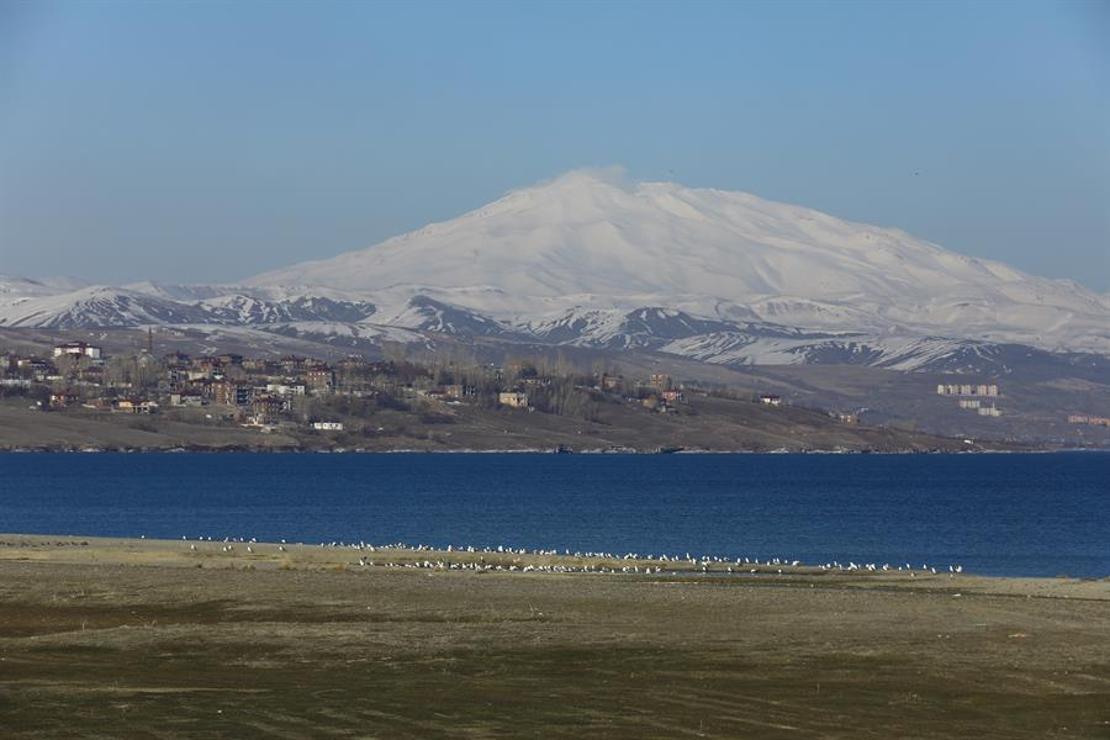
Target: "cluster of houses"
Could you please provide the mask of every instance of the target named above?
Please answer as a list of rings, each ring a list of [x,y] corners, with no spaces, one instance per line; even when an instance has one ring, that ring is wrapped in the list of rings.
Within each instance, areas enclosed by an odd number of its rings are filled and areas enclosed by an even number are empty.
[[[100,347],[84,342],[67,342],[56,345],[49,357],[0,353],[0,388],[13,387],[42,392],[40,406],[44,411],[81,407],[116,413],[148,415],[177,410],[199,409],[212,416],[251,426],[298,423],[320,431],[341,431],[342,422],[305,411],[319,406],[306,403],[306,399],[340,396],[375,399],[384,395],[404,401],[417,400],[452,405],[471,403],[514,410],[547,410],[556,385],[565,390],[568,383],[575,392],[601,392],[657,413],[674,413],[685,400],[684,390],[665,373],[653,373],[645,380],[626,380],[622,375],[606,372],[585,376],[542,370],[526,361],[508,363],[504,368],[491,365],[456,373],[409,363],[373,362],[357,355],[331,363],[307,357],[254,358],[232,353],[191,356],[178,352],[157,356],[151,348],[126,356],[107,356]],[[764,396],[761,402],[777,406],[783,402],[778,396]]]
[[[579,389],[598,391],[606,394],[622,396],[626,402],[638,405],[655,413],[674,413],[685,399],[684,390],[675,383],[669,374],[652,372],[647,380],[629,381],[623,375],[603,372],[588,380],[583,378]],[[510,363],[507,374],[516,379],[508,384],[512,387],[497,393],[497,405],[512,409],[534,410],[531,399],[554,382],[554,376],[536,371],[528,366]]]
[[[652,373],[649,377],[646,387],[639,395],[639,400],[642,406],[649,410],[661,413],[674,412],[678,404],[685,400],[683,391],[677,387],[669,375],[662,373]]]
[[[1068,422],[1072,424],[1088,425],[1093,426],[1110,427],[1110,417],[1103,417],[1084,414],[1073,414],[1068,416]]]
[[[0,388],[18,388],[49,387],[49,397],[39,402],[43,410],[59,410],[74,406],[125,414],[155,414],[166,408],[199,408],[211,405],[225,407],[232,418],[252,424],[267,424],[292,411],[296,398],[329,392],[335,387],[335,371],[325,363],[307,358],[287,357],[279,360],[251,359],[232,353],[193,357],[177,352],[158,357],[147,351],[128,357],[108,358],[100,347],[83,342],[66,342],[55,346],[50,358],[14,354],[0,355]],[[310,425],[326,430],[333,428],[309,419]]]
[[[1002,412],[993,401],[986,401],[986,399],[994,399],[1000,397],[998,384],[937,384],[937,396],[956,397],[959,408],[974,411],[980,416],[987,417],[1000,417]]]

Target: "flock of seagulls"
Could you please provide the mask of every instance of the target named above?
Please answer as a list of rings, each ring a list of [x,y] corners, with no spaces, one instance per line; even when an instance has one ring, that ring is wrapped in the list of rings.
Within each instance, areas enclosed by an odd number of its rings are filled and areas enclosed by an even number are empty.
[[[448,545],[445,549],[424,544],[412,545],[400,542],[385,545],[333,541],[318,543],[318,549],[349,550],[360,554],[351,564],[366,567],[404,568],[485,572],[499,571],[533,573],[677,574],[693,572],[727,574],[783,573],[785,569],[809,568],[827,572],[905,573],[914,578],[919,574],[938,575],[938,568],[924,563],[917,569],[907,562],[899,565],[832,561],[810,566],[797,559],[736,557],[679,554],[593,551],[516,548],[504,545],[481,547]],[[255,552],[256,539],[226,537],[217,541],[223,553],[236,553],[236,546],[242,546],[249,555]],[[503,562],[506,556],[529,557],[549,557],[593,561],[585,563],[532,563],[523,565]],[[438,553],[436,559],[420,558],[375,560],[364,553],[387,555],[397,553]],[[963,573],[963,565],[954,564],[946,566],[950,577]],[[287,541],[283,538],[277,546],[278,552],[287,552]],[[211,543],[213,537],[197,537],[195,541]],[[198,551],[197,544],[191,543],[190,551]]]

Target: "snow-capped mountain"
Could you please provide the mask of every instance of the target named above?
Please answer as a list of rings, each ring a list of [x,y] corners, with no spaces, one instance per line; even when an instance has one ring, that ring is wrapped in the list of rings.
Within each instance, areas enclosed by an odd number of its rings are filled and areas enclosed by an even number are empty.
[[[0,277],[0,327],[66,329],[167,324],[195,327],[245,327],[279,336],[355,347],[382,341],[434,344],[436,337],[575,346],[606,351],[644,350],[720,364],[862,364],[906,370],[990,367],[1002,372],[1028,357],[1110,356],[1110,299],[1071,282],[1036,278],[995,262],[961,256],[897,230],[849,222],[805,208],[762,200],[747,194],[684,187],[671,183],[625,183],[611,173],[580,171],[510,194],[483,208],[355,252],[259,275],[239,285],[180,285],[146,282],[120,288]]]
[[[238,293],[203,300],[193,305],[209,314],[213,323],[241,324],[245,325],[308,321],[345,322],[355,323],[364,320],[376,311],[376,305],[367,301],[342,301],[324,297],[308,295],[280,300],[271,300]]]
[[[175,300],[164,296],[161,290],[148,292],[134,289],[93,286],[71,292],[20,294],[0,298],[0,326],[32,328],[68,329],[99,327],[131,327],[158,324],[198,324],[251,325],[311,321],[334,322],[360,322],[373,314],[377,306],[367,301],[339,300],[313,295],[305,295],[276,300],[241,293],[221,291],[214,287],[197,287],[195,292],[212,296],[196,301]]]
[[[391,311],[375,318],[375,322],[391,326],[435,333],[462,336],[499,336],[513,333],[513,328],[472,310],[439,301],[425,295],[415,295]]]
[[[793,335],[797,332],[780,327],[750,323],[740,324],[717,319],[701,318],[679,310],[660,307],[643,307],[629,311],[618,309],[571,309],[554,316],[528,322],[522,327],[531,335],[558,344],[616,349],[648,348],[657,349],[677,340],[723,332],[745,332],[755,335],[769,334],[779,336]]]
[[[73,291],[88,286],[87,282],[72,277],[55,277],[36,279],[0,274],[0,302],[9,297],[13,297],[37,295],[50,295],[62,292]]]
[[[318,285],[365,294],[406,285],[418,289],[467,290],[452,302],[491,315],[514,307],[519,312],[580,306],[592,308],[681,307],[692,299],[711,311],[692,311],[713,318],[738,318],[729,312],[747,312],[755,319],[788,325],[837,330],[908,333],[1023,342],[1052,349],[1110,350],[1110,300],[1073,282],[1036,278],[997,262],[961,256],[898,230],[850,222],[806,208],[767,201],[749,194],[683,187],[673,183],[625,183],[604,173],[577,171],[540,185],[515,191],[493,203],[449,221],[431,225],[368,248],[259,275],[246,282],[253,286]],[[475,285],[514,299],[513,306],[487,304]]]
[[[94,286],[70,292],[9,296],[0,301],[0,326],[63,329],[134,326],[153,324],[173,324],[206,323],[208,313],[200,307],[126,289],[101,286]]]

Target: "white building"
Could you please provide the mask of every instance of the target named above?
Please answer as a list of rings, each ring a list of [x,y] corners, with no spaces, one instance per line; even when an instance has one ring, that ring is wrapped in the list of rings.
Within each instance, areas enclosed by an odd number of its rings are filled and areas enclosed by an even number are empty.
[[[306,396],[306,386],[303,384],[270,383],[266,385],[266,392],[284,396]]]
[[[312,423],[312,428],[316,430],[325,431],[342,431],[344,427],[342,422],[326,421],[318,421]]]
[[[971,397],[976,396],[995,397],[999,397],[999,387],[995,384],[937,384],[937,394],[943,396],[967,396]]]
[[[70,342],[57,345],[53,348],[53,356],[56,358],[64,356],[78,357],[86,357],[97,360],[102,358],[102,353],[101,348],[84,342],[76,341],[78,342]]]
[[[507,406],[514,408],[528,408],[528,396],[524,393],[512,391],[507,392],[500,392],[498,398],[500,405]]]
[[[178,407],[200,407],[205,405],[205,400],[199,393],[171,393],[169,397],[171,406]]]

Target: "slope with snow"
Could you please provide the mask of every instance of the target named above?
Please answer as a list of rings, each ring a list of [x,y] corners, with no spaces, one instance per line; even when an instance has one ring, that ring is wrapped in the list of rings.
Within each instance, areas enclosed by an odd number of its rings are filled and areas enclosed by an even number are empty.
[[[10,295],[0,303],[0,326],[14,327],[64,329],[103,327],[129,327],[153,324],[215,324],[243,326],[305,321],[338,322],[360,322],[371,316],[377,308],[372,302],[357,300],[340,300],[314,295],[304,295],[275,300],[198,285],[194,293],[215,296],[196,301],[187,301],[166,297],[165,291],[94,286],[66,293],[26,293]]]
[[[208,313],[198,307],[126,289],[94,286],[67,293],[23,296],[8,301],[0,307],[0,326],[69,329],[92,327],[121,327],[151,324],[172,324],[207,323]]]
[[[1066,366],[1075,351],[1110,355],[1110,299],[1071,282],[1035,278],[998,263],[961,256],[896,230],[845,221],[805,208],[766,201],[751,195],[657,183],[628,184],[603,173],[581,171],[512,193],[483,208],[361,250],[260,275],[240,285],[180,285],[146,282],[115,288],[0,276],[0,327],[75,328],[180,325],[219,336],[222,327],[248,327],[270,334],[353,347],[389,341],[429,344],[438,335],[593,348],[606,351],[647,350],[718,364],[863,364],[903,370],[993,368],[1000,372],[1049,350]]]
[[[845,221],[810,209],[763,200],[749,194],[683,187],[672,183],[625,184],[597,173],[582,171],[512,193],[485,207],[359,251],[262,274],[248,281],[252,286],[318,285],[365,294],[401,286],[459,292],[454,303],[495,315],[545,308],[668,306],[695,297],[714,304],[721,319],[748,311],[762,321],[829,329],[931,334],[1020,341],[1050,348],[1110,351],[1110,300],[1071,282],[1033,277],[996,262],[959,255],[896,230]],[[477,288],[516,300],[488,304]]]

